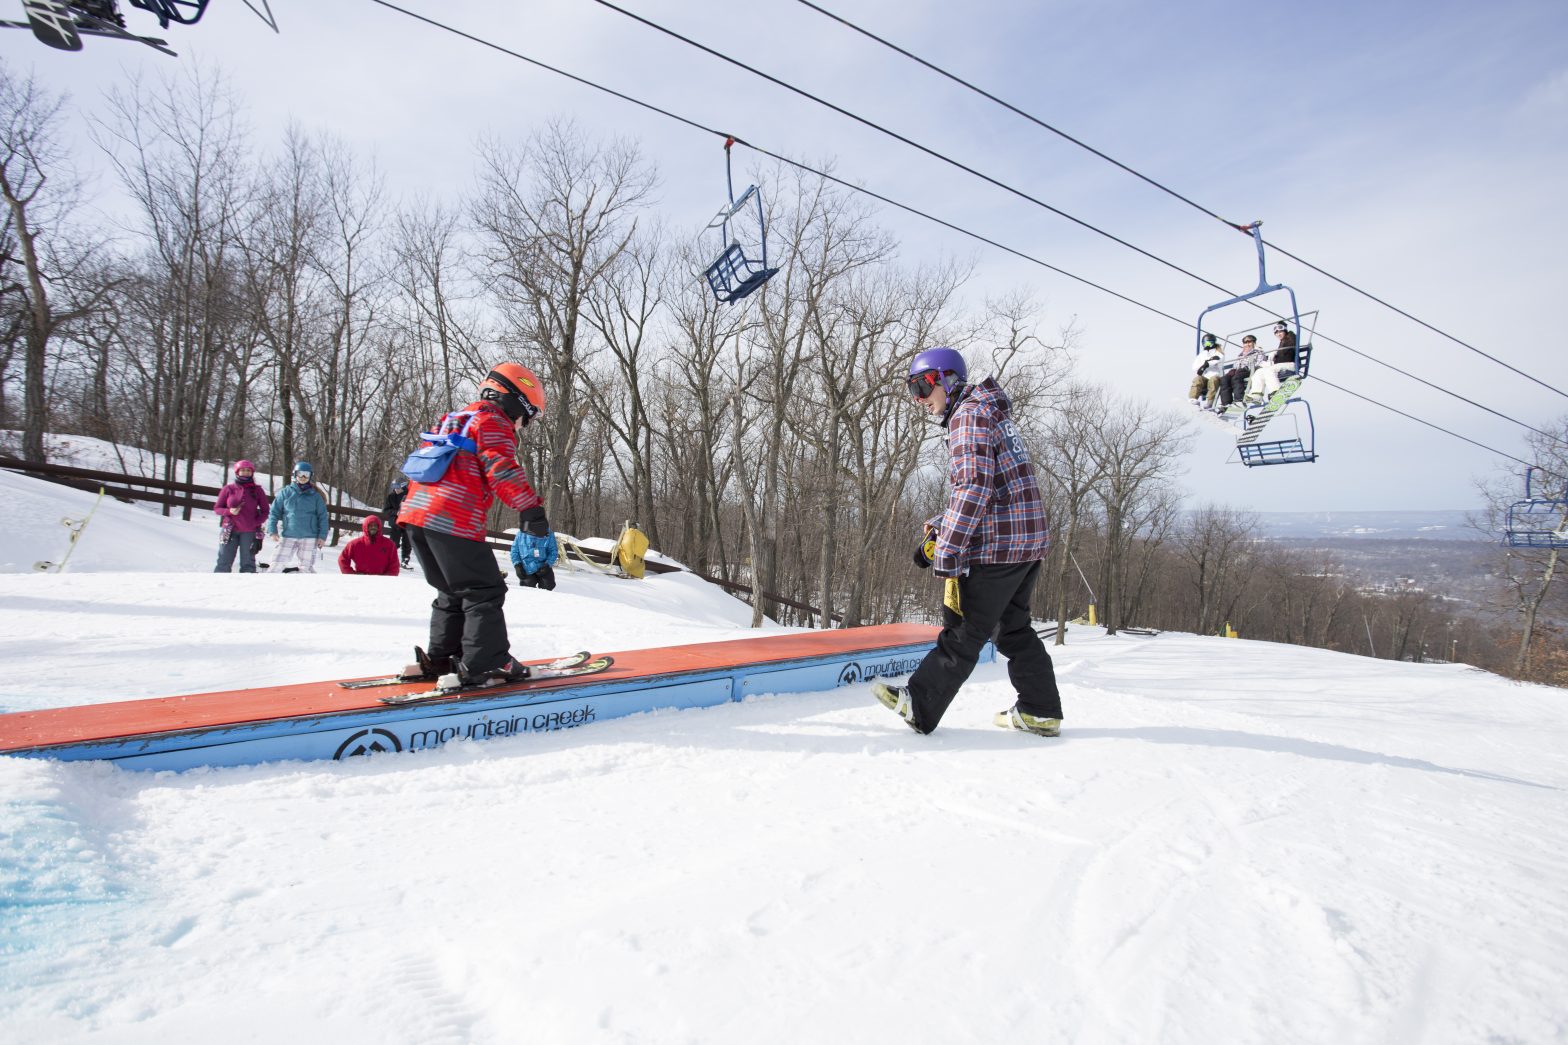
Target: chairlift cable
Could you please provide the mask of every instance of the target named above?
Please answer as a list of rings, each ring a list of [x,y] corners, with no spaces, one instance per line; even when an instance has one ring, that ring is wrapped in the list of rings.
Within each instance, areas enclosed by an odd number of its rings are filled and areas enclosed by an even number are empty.
[[[370,0],[374,3],[450,33],[671,119],[688,127],[746,146],[759,154],[879,201],[1100,291],[1191,330],[1191,323],[1154,306],[1100,284],[986,236],[802,162],[764,148],[735,135],[709,127],[699,122],[510,49],[504,46],[404,8],[387,0]],[[1311,380],[1348,394],[1518,463],[1525,463],[1521,459],[1456,433],[1377,400],[1371,399],[1315,376]],[[1551,435],[1506,415],[1496,415],[1542,435]],[[1438,390],[1477,406],[1481,406],[1439,385],[1423,382]],[[1354,352],[1349,346],[1319,334],[1321,340]]]
[[[1528,467],[1533,467],[1545,474],[1568,481],[1568,476],[1561,475],[1539,465],[1535,465],[1516,456],[1460,434],[1392,406],[1384,402],[1363,395],[1318,377],[1313,376],[1312,381],[1384,409],[1502,457]]]
[[[1198,274],[1116,235],[945,154],[774,76],[644,17],[619,6],[610,0],[593,0],[598,4],[822,106],[960,170],[1114,242],[1147,258],[1230,296],[1234,296],[1235,292]]]
[[[1237,296],[1235,292],[1175,263],[940,152],[704,44],[624,8],[609,0],[593,0],[604,7],[820,105],[1008,192],[1231,297]],[[1550,434],[1417,376],[1319,332],[1319,340],[1351,352],[1487,412],[1549,438]],[[1288,318],[1255,301],[1248,301],[1250,305],[1277,319]],[[1251,226],[1239,226],[1219,218],[1232,227],[1251,234]],[[742,142],[762,154],[781,158],[750,143]]]
[[[1185,204],[1232,228],[1245,232],[1248,227],[1239,225],[1166,185],[975,84],[809,0],[796,0],[802,5],[934,72],[1073,144]],[[1265,238],[1264,244],[1321,275],[1383,306],[1433,332],[1559,395],[1568,396],[1564,391],[1518,368],[1451,334],[1347,280],[1330,272]]]

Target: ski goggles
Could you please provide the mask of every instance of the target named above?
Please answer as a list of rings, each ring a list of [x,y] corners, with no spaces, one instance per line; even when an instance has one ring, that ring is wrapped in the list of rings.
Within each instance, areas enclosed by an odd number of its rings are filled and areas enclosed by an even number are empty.
[[[940,382],[939,371],[933,370],[910,376],[906,382],[909,393],[914,399],[923,400],[929,398]]]

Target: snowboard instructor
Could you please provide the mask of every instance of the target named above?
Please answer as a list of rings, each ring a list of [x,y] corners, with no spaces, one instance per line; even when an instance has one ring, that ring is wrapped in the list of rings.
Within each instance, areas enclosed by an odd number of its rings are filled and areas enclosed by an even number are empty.
[[[1010,415],[1011,403],[993,377],[969,386],[964,358],[950,346],[922,350],[912,360],[907,381],[909,392],[947,431],[950,491],[945,511],[928,522],[913,559],[940,577],[955,579],[958,598],[944,600],[942,633],[903,688],[876,681],[872,687],[877,699],[919,733],[931,734],[972,671],[986,642],[992,639],[1008,661],[1009,677],[1017,694],[1015,706],[994,716],[996,726],[1057,737],[1063,715],[1052,660],[1032,625],[1028,605],[1049,541],[1044,509],[1030,456]]]
[[[527,532],[542,536],[551,534],[542,503],[516,460],[519,433],[546,407],[544,393],[536,374],[518,363],[496,365],[480,383],[477,401],[444,416],[435,430],[440,433],[458,432],[473,415],[468,434],[476,444],[476,451],[456,453],[442,478],[434,483],[411,482],[396,521],[407,530],[427,580],[439,592],[433,601],[428,652],[420,660],[425,673],[439,675],[456,671],[466,685],[526,679],[528,670],[511,655],[503,609],[507,586],[486,538],[486,516],[495,498],[520,512],[520,524]]]

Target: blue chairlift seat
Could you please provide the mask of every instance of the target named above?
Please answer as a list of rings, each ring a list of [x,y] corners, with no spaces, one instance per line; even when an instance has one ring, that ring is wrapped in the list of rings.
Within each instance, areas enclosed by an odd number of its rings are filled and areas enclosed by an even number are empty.
[[[732,303],[743,299],[758,289],[779,270],[767,264],[765,228],[760,194],[756,186],[749,186],[737,201],[719,212],[709,224],[708,229],[717,229],[724,244],[720,254],[705,270],[704,275],[717,300],[722,303]],[[753,254],[749,255],[737,238],[741,222],[750,220],[754,211],[757,232],[752,241]]]
[[[768,265],[766,219],[761,193],[756,185],[748,186],[738,199],[734,196],[730,149],[736,139],[728,138],[725,143],[726,175],[729,201],[708,224],[705,230],[718,232],[718,254],[704,271],[704,276],[718,303],[731,303],[742,300],[761,288],[779,269]]]
[[[1556,549],[1568,548],[1568,484],[1557,497],[1535,495],[1533,477],[1538,468],[1527,467],[1525,499],[1509,506],[1505,517],[1504,543],[1508,546]]]

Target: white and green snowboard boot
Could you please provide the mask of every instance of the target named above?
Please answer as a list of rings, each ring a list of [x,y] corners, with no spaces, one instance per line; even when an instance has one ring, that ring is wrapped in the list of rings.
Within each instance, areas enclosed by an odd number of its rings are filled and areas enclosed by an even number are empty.
[[[878,680],[872,684],[872,691],[880,703],[900,716],[910,728],[918,730],[913,721],[913,709],[911,696],[907,687],[894,687]]]
[[[1027,732],[1046,737],[1056,737],[1060,735],[1060,719],[1039,717],[1022,712],[1016,707],[997,713],[994,718],[994,724],[1002,728]]]

